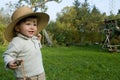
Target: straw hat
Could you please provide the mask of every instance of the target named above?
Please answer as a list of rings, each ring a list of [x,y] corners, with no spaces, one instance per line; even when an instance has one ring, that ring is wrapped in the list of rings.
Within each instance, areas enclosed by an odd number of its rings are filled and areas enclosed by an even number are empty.
[[[15,38],[16,34],[14,31],[14,28],[17,23],[22,19],[26,17],[33,16],[37,16],[38,20],[38,26],[37,31],[38,29],[37,33],[39,33],[48,23],[49,19],[49,15],[45,13],[39,12],[32,12],[34,11],[30,8],[26,6],[22,7],[21,7],[16,10],[13,14],[11,18],[12,22],[6,27],[5,34],[4,34],[7,41],[11,41],[14,36]]]

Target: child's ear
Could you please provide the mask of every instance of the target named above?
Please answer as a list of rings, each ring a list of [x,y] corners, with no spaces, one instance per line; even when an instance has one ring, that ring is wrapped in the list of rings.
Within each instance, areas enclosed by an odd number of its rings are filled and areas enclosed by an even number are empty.
[[[19,26],[15,26],[15,31],[19,32]]]

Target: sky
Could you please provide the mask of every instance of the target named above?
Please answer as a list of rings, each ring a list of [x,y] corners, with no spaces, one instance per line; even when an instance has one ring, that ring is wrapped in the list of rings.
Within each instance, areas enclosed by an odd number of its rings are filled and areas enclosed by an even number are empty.
[[[117,14],[118,10],[119,8],[120,10],[120,6],[119,3],[120,5],[120,0],[88,0],[89,4],[90,4],[90,8],[91,8],[95,5],[100,11],[101,13],[106,12],[107,15],[109,15],[111,10],[112,10],[113,14]],[[74,2],[74,0],[62,0],[62,2],[61,3],[57,3],[53,1],[47,2],[46,4],[48,7],[48,9],[46,13],[48,13],[50,16],[50,20],[53,20],[53,22],[56,18],[56,14],[61,12],[62,9],[67,6],[72,6]],[[17,1],[18,0],[1,0],[0,3],[0,8],[4,6],[4,5],[10,1],[14,2],[13,3]],[[83,0],[78,0],[82,3],[85,1]]]

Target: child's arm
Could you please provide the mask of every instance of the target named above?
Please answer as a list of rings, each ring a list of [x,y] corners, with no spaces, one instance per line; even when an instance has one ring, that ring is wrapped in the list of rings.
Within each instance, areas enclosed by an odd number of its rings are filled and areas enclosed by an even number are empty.
[[[17,65],[15,63],[16,60],[19,52],[21,51],[21,45],[20,44],[16,44],[16,46],[12,41],[8,46],[7,50],[4,52],[3,57],[5,64],[5,68],[8,68],[13,69],[17,68]],[[17,40],[16,43],[18,43]],[[19,46],[20,46],[20,47],[19,48]]]
[[[41,34],[37,34],[36,36],[38,41],[41,41],[42,35]]]
[[[6,55],[5,57],[4,55],[4,60],[6,63],[6,68],[12,69],[16,69],[20,64],[21,66],[21,62],[23,62],[23,60],[17,60],[11,59],[13,58],[8,55]]]
[[[41,34],[37,34],[36,36],[39,43],[39,47],[42,48],[41,42],[42,36]]]
[[[4,54],[6,55],[4,55],[5,67],[11,69],[16,69],[17,67],[17,65],[13,63],[15,63],[15,60],[9,55]]]

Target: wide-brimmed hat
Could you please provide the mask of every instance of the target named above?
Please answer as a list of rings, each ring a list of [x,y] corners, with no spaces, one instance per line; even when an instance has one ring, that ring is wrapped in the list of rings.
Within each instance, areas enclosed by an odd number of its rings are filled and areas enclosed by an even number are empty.
[[[45,13],[41,12],[33,12],[32,8],[31,8],[27,6],[23,6],[25,7],[21,7],[16,10],[13,14],[11,18],[12,22],[6,27],[5,34],[4,34],[7,41],[11,41],[14,36],[15,38],[16,34],[14,30],[15,25],[21,20],[26,17],[32,16],[36,16],[38,19],[38,21],[37,26],[38,24],[37,28],[38,26],[37,31],[38,34],[48,23],[49,19],[49,15]]]

